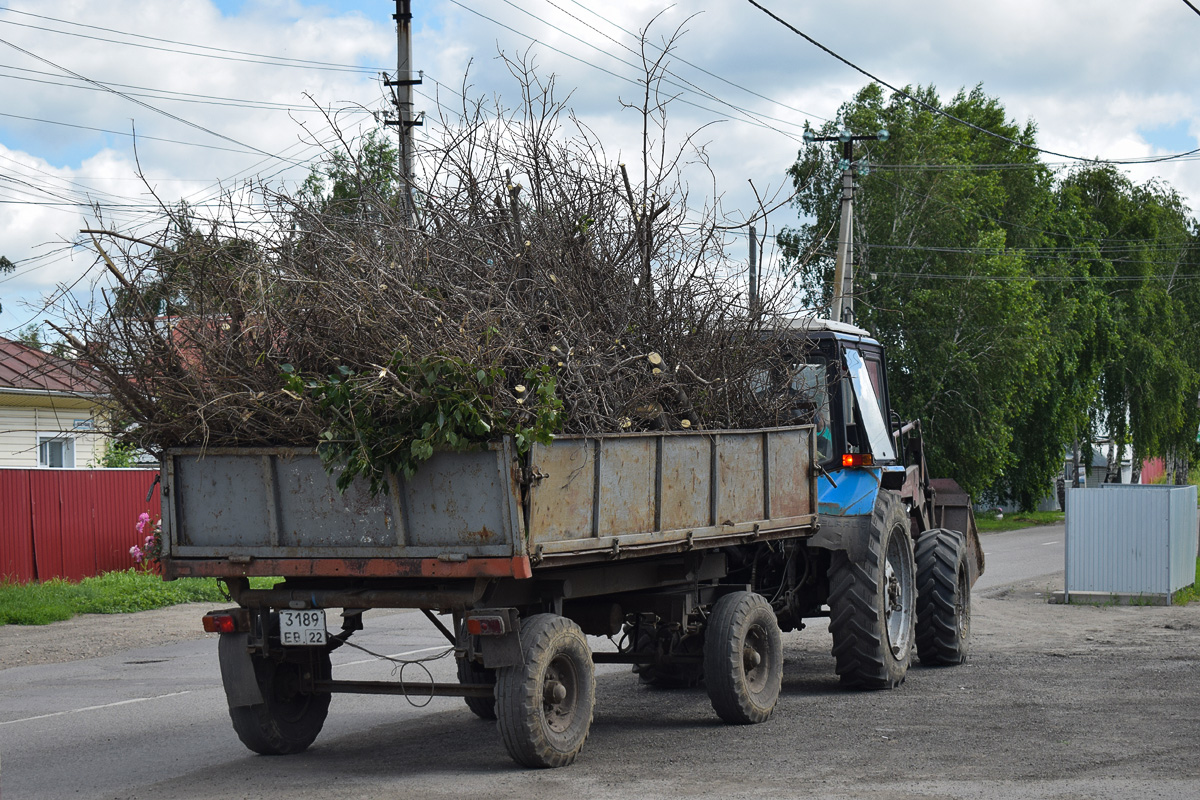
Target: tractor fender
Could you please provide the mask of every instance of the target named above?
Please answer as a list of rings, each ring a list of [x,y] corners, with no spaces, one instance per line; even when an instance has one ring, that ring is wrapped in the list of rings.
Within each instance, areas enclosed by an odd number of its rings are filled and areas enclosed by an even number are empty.
[[[867,512],[853,515],[828,515],[822,511],[819,531],[807,541],[809,546],[832,550],[843,550],[852,561],[862,563],[867,556],[873,528],[888,518],[893,505],[903,505],[897,493],[887,490],[880,490],[875,493],[872,504]]]

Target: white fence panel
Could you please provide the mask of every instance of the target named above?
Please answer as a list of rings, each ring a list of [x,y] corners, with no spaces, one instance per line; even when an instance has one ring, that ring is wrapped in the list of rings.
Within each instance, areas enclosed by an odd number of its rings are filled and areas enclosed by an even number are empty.
[[[1066,592],[1104,592],[1138,595],[1167,595],[1193,583],[1197,550],[1197,486],[1149,486],[1110,484],[1098,489],[1071,489],[1067,493],[1066,536]]]

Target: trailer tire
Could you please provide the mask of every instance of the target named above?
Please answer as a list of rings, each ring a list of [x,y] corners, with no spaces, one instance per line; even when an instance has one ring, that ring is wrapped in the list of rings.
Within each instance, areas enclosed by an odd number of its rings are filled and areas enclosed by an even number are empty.
[[[494,686],[497,680],[495,669],[485,667],[465,658],[457,659],[457,676],[460,684],[490,684]],[[496,720],[496,701],[494,696],[489,698],[477,697],[468,697],[464,698],[467,707],[478,717],[485,720]]]
[[[917,591],[916,643],[918,655],[923,665],[946,666],[963,664],[968,658],[970,631],[970,574],[965,536],[961,533],[945,529],[932,529],[922,534],[916,547]]]
[[[845,550],[833,550],[829,571],[830,631],[833,637],[832,651],[843,687],[861,689],[894,688],[903,682],[911,660],[915,621],[916,589],[914,556],[907,515],[901,502],[891,492],[880,492],[872,516],[867,546],[859,559],[852,559]]]
[[[278,661],[251,655],[255,674],[265,702],[256,705],[229,707],[233,727],[242,743],[251,750],[262,755],[287,755],[301,752],[309,747],[321,731],[328,712],[331,696],[328,692],[302,693],[299,688],[311,670],[313,679],[322,680],[331,677],[331,665],[328,651],[313,652],[308,663],[291,660]]]
[[[595,701],[595,672],[590,650],[585,637],[578,625],[565,617],[553,614],[537,614],[522,620],[520,636],[525,663],[497,669],[496,712],[499,730],[508,753],[520,765],[536,768],[559,767],[570,765],[580,752],[590,731]]]
[[[751,724],[763,722],[770,717],[780,694],[782,678],[782,647],[781,636],[774,611],[765,598],[753,592],[741,591],[722,596],[715,603],[706,628],[704,646],[704,669],[706,688],[714,709],[722,720],[729,724]]]

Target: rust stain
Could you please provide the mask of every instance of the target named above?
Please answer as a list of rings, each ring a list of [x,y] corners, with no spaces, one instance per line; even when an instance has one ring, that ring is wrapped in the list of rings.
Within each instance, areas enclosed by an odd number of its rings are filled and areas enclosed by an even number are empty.
[[[467,542],[473,542],[481,544],[485,544],[493,540],[496,535],[496,533],[485,526],[477,531],[468,531],[462,534],[462,541]]]

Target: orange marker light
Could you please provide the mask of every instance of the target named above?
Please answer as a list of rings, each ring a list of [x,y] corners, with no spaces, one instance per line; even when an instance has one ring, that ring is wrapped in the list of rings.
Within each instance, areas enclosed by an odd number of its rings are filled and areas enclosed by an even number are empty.
[[[842,455],[842,467],[869,467],[873,466],[873,455],[869,453],[847,453]]]

